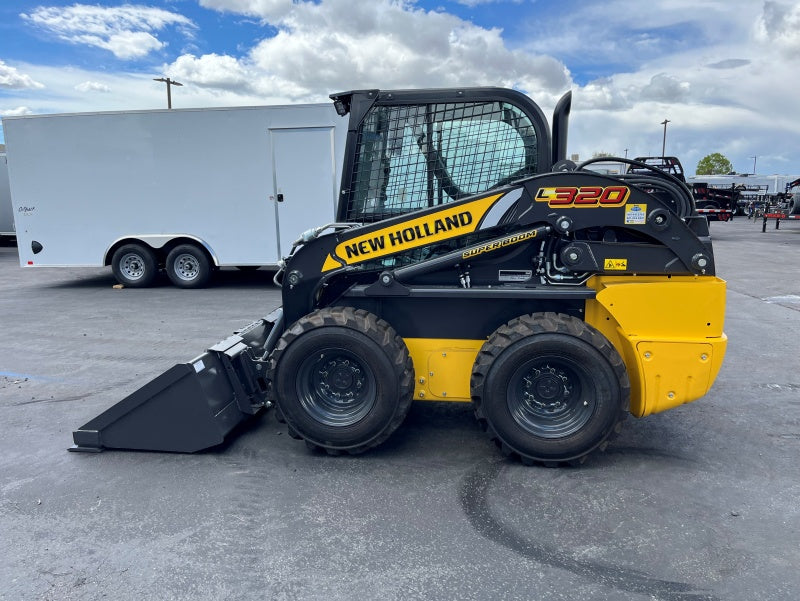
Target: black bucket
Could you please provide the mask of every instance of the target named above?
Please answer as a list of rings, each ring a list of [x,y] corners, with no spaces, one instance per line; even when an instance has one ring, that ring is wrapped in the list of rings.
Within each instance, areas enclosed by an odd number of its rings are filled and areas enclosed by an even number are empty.
[[[222,443],[233,428],[256,414],[267,405],[266,357],[280,334],[283,310],[279,309],[210,348],[192,361],[176,365],[73,432],[74,445],[69,451],[99,452],[104,449],[121,449],[184,452],[196,452]]]

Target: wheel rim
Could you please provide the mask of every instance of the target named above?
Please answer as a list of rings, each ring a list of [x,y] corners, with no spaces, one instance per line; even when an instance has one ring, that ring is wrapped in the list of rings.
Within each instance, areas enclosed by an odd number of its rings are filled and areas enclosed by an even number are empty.
[[[338,348],[321,349],[303,361],[298,372],[297,383],[297,390],[301,405],[309,415],[322,424],[339,427],[352,425],[364,418],[376,404],[376,382],[371,369],[365,365],[361,359],[347,350]]]
[[[200,265],[198,259],[194,256],[190,254],[180,254],[175,258],[174,265],[174,274],[180,279],[184,281],[190,281],[195,279],[199,276]]]
[[[542,438],[560,438],[568,436],[578,431],[589,421],[596,407],[596,398],[595,389],[590,376],[583,367],[567,359],[558,357],[541,357],[526,362],[517,369],[510,380],[507,395],[507,406],[514,420],[529,433]]]
[[[136,280],[140,279],[144,276],[146,271],[145,264],[143,257],[136,253],[126,253],[119,262],[120,271],[128,280]]]

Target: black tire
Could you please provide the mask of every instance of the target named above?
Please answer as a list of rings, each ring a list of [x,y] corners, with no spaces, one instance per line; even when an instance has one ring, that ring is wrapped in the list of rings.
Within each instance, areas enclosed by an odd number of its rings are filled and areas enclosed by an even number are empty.
[[[618,352],[602,334],[579,319],[555,313],[540,313],[516,318],[496,330],[482,347],[476,359],[471,380],[471,394],[476,417],[506,456],[518,456],[525,464],[538,463],[553,466],[563,462],[579,464],[595,449],[604,450],[609,440],[618,434],[629,410],[630,385],[623,361]]]
[[[167,256],[166,263],[166,271],[169,278],[174,285],[181,288],[201,288],[208,284],[211,273],[211,263],[205,251],[192,244],[181,244],[172,249]]]
[[[154,252],[146,245],[132,243],[123,245],[114,252],[111,262],[112,270],[117,281],[127,287],[136,288],[148,287],[152,285],[158,275],[158,264]]]
[[[291,433],[300,436],[311,448],[319,447],[334,455],[345,451],[355,455],[381,444],[399,427],[409,410],[414,389],[414,370],[406,345],[389,324],[366,311],[345,307],[332,307],[316,311],[298,320],[281,337],[271,358],[270,373],[276,404]]]

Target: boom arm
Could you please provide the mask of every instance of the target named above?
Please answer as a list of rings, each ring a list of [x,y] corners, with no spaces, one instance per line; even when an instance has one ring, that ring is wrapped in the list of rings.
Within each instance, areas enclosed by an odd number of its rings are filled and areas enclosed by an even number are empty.
[[[705,219],[694,215],[681,220],[668,202],[659,197],[651,180],[618,179],[587,172],[565,172],[536,176],[520,184],[396,218],[320,237],[300,249],[288,262],[283,298],[288,323],[318,307],[328,305],[351,288],[375,280],[375,272],[383,273],[382,281],[414,284],[420,276],[426,285],[460,285],[460,273],[470,272],[470,287],[511,287],[492,264],[498,255],[517,251],[520,255],[508,269],[530,270],[531,277],[519,287],[583,285],[592,274],[635,274],[714,275],[714,263]],[[377,289],[375,293],[385,295],[387,290]]]

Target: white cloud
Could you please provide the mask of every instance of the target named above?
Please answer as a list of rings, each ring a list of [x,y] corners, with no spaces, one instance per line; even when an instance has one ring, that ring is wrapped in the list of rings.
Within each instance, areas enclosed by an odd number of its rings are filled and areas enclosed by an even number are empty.
[[[147,75],[14,65],[16,76],[47,84],[47,89],[15,88],[13,101],[38,113],[164,107],[164,86],[151,81],[153,76],[169,75],[185,85],[172,91],[174,107],[327,102],[327,94],[351,88],[460,87],[475,85],[511,86],[528,92],[548,115],[559,95],[572,87],[574,95],[569,150],[586,158],[599,150],[634,156],[661,152],[664,118],[669,119],[666,152],[679,155],[690,173],[701,156],[716,151],[725,153],[741,171],[757,154],[759,170],[800,172],[800,121],[794,119],[796,101],[793,86],[800,27],[800,2],[736,0],[651,0],[647,4],[618,0],[575,2],[568,11],[540,11],[542,3],[530,2],[529,45],[509,40],[509,33],[461,19],[442,8],[425,10],[414,0],[198,0],[205,8],[261,20],[264,38],[234,52],[186,50]],[[135,24],[115,20],[103,8],[75,5],[81,10],[98,9],[101,16],[82,27],[52,24],[48,31],[75,39],[81,35],[97,37],[91,44],[131,56],[149,47],[153,53],[167,40],[165,27],[193,30],[192,22],[174,13]],[[97,94],[88,81],[108,87],[113,93]],[[0,91],[9,72],[0,66]],[[126,50],[125,33],[151,36],[130,39]],[[577,84],[567,64],[580,76]]]
[[[33,114],[33,111],[29,108],[25,106],[19,107],[6,109],[0,108],[0,116],[7,117],[20,116]]]
[[[690,84],[685,81],[681,81],[675,77],[661,73],[652,77],[649,83],[641,88],[640,93],[640,97],[645,100],[653,100],[668,103],[684,102],[689,96],[690,88]]]
[[[775,141],[797,149],[796,134],[800,124],[776,125],[774,115],[793,115],[792,95],[782,92],[774,82],[787,80],[786,60],[776,61],[768,37],[778,37],[781,50],[793,49],[799,8],[776,2],[757,3],[750,0],[653,0],[645,4],[619,0],[575,3],[573,10],[546,14],[531,3],[530,42],[513,49],[501,29],[481,27],[442,10],[426,11],[410,0],[359,2],[344,0],[200,0],[204,7],[256,17],[278,31],[238,57],[217,55],[183,56],[164,69],[219,94],[234,93],[267,98],[284,97],[289,101],[324,101],[329,92],[350,88],[436,87],[486,85],[512,86],[530,93],[547,113],[564,90],[574,88],[570,146],[585,157],[599,150],[636,154],[661,153],[662,120],[669,117],[668,149],[683,153],[689,171],[704,154],[721,149],[746,156],[773,151]],[[573,64],[584,73],[613,64],[617,70],[577,86],[566,64]],[[461,0],[474,6],[492,0]]]
[[[750,61],[745,59],[738,59],[733,58],[729,59],[724,59],[720,61],[706,65],[708,68],[717,69],[733,69],[745,66],[751,63]]]
[[[14,67],[8,65],[2,60],[0,60],[0,89],[10,89],[14,90],[23,89],[42,89],[44,85],[32,79],[29,75],[21,73]]]
[[[117,58],[124,59],[130,59],[144,56],[155,50],[159,50],[165,46],[165,43],[160,42],[157,38],[148,32],[138,31],[123,31],[123,32],[112,34],[106,40],[97,36],[80,36],[75,38],[77,42],[81,42],[92,45],[111,51]]]
[[[598,69],[603,75],[575,87],[569,149],[586,158],[599,149],[622,154],[627,147],[631,155],[661,154],[663,127],[659,123],[668,117],[667,153],[679,155],[690,174],[701,157],[713,151],[723,151],[740,171],[752,166],[752,155],[758,155],[759,170],[800,173],[800,122],[794,119],[796,94],[786,93],[793,80],[800,43],[800,2],[754,2],[750,0],[652,0],[646,4],[611,0],[581,4],[573,11],[565,12],[548,21],[532,20],[538,34],[527,50],[546,52],[548,47],[567,63],[586,74]],[[602,36],[598,36],[596,24],[602,21]],[[794,155],[794,164],[786,158]]]
[[[191,36],[195,25],[191,20],[182,15],[157,8],[135,5],[127,5],[110,7],[76,4],[71,6],[61,7],[39,7],[29,13],[21,14],[22,19],[34,25],[66,42],[93,46],[108,50],[121,59],[139,58],[164,47],[165,43],[159,40],[154,34],[169,26],[179,26],[186,36]]]
[[[459,4],[464,5],[470,7],[474,7],[479,5],[499,3],[507,3],[520,4],[524,0],[454,0]]]
[[[400,0],[378,0],[354,3],[350,0],[324,0],[320,2],[281,0],[200,0],[204,7],[256,16],[277,29],[277,34],[258,43],[243,58],[212,54],[201,56],[185,55],[165,67],[166,71],[208,87],[278,93],[297,101],[322,100],[331,92],[353,87],[435,87],[488,85],[513,86],[554,96],[566,89],[570,83],[569,73],[564,64],[548,56],[511,50],[506,46],[500,29],[480,27],[447,13],[420,9],[414,3]]]
[[[204,87],[239,90],[247,90],[251,88],[250,80],[251,76],[243,65],[233,57],[224,55],[210,54],[197,57],[190,54],[180,56],[172,65],[164,66],[163,70],[179,80],[191,81],[192,84]]]
[[[294,0],[200,0],[200,5],[207,8],[224,12],[229,12],[258,17],[267,20],[271,20],[280,18],[290,12],[295,4]]]
[[[73,88],[80,92],[95,92],[110,93],[111,89],[108,85],[95,81],[84,81]]]
[[[24,69],[33,79],[46,82],[48,87],[40,90],[22,90],[14,92],[14,105],[8,95],[0,96],[0,106],[27,106],[33,114],[152,109],[166,108],[165,84],[152,80],[160,73],[146,73],[91,71],[78,68],[22,64],[19,69]],[[207,88],[189,83],[170,73],[170,76],[184,83],[184,87],[172,88],[173,108],[275,104],[286,104],[294,101],[278,93],[266,94],[245,91],[241,89],[231,90]],[[328,101],[326,97],[318,100]]]
[[[755,25],[755,36],[760,42],[771,44],[787,56],[794,59],[800,51],[800,4],[779,2],[768,0],[764,4],[763,12]]]

